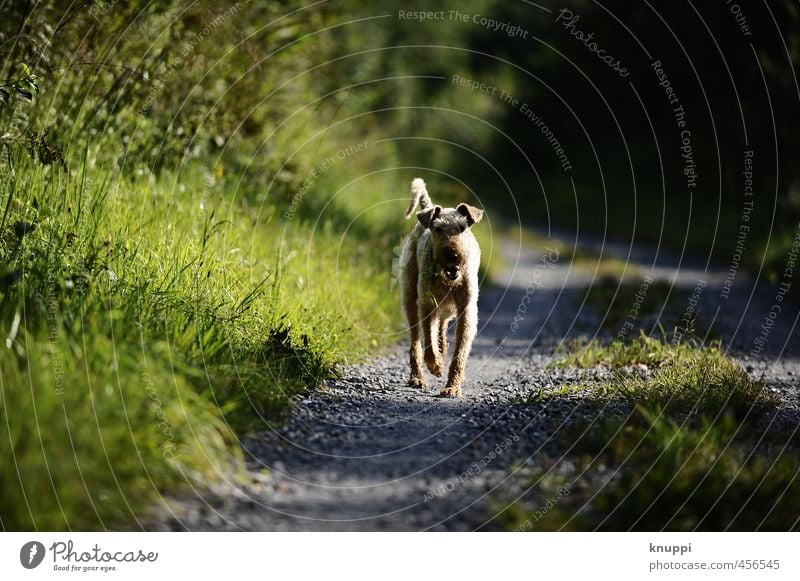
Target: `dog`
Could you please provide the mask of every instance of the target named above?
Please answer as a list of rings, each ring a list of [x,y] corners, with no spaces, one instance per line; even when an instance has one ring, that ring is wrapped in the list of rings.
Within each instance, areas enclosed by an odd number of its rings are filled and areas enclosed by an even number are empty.
[[[456,333],[454,353],[445,386],[440,393],[441,397],[461,397],[467,361],[477,329],[478,315],[478,269],[480,262],[480,247],[470,228],[482,219],[484,210],[462,203],[455,208],[444,208],[433,204],[422,179],[416,177],[411,184],[410,204],[405,214],[406,219],[411,217],[418,205],[421,209],[416,214],[418,222],[404,242],[400,260],[400,278],[401,298],[411,336],[409,385],[421,388],[428,387],[421,364],[423,359],[429,371],[437,377],[442,377],[447,353],[447,332],[449,323],[456,318]]]

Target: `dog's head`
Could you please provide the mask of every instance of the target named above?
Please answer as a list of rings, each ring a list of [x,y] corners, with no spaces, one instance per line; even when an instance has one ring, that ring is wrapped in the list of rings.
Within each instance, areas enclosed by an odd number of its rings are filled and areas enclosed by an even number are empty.
[[[463,203],[454,208],[443,208],[437,205],[418,212],[417,217],[420,223],[430,231],[433,239],[433,256],[436,269],[447,279],[455,283],[461,278],[466,262],[465,249],[461,235],[482,219],[483,210]]]

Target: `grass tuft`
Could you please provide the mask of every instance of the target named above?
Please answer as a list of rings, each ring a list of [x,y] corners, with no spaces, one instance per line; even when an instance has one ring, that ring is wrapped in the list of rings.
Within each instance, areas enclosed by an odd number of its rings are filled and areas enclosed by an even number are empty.
[[[780,401],[763,381],[751,378],[737,362],[724,354],[719,342],[703,348],[686,343],[674,344],[643,335],[629,343],[614,342],[607,346],[596,340],[572,344],[572,352],[556,364],[560,366],[591,367],[601,365],[611,368],[612,374],[608,380],[563,387],[558,391],[546,393],[546,397],[560,397],[576,390],[587,390],[590,398],[601,404],[607,397],[619,397],[631,403],[669,410],[676,413],[717,414],[729,409],[739,418],[745,417],[755,408],[776,407]]]
[[[592,456],[584,455],[574,468],[557,476],[536,477],[541,498],[549,498],[566,489],[548,511],[514,504],[502,515],[504,527],[515,530],[572,530],[703,531],[742,530],[785,531],[798,530],[800,522],[795,500],[800,492],[799,459],[783,441],[769,450],[756,450],[756,446],[741,435],[738,422],[729,414],[714,421],[706,419],[696,425],[679,424],[658,411],[641,408],[627,422],[611,420],[583,431],[592,442],[577,441],[578,449],[592,449],[602,442],[602,449]]]

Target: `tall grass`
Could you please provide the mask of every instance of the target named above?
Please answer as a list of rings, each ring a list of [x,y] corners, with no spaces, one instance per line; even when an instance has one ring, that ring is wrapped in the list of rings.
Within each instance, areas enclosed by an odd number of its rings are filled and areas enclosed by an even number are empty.
[[[210,178],[198,166],[179,175],[119,178],[100,167],[73,175],[19,156],[11,178],[1,184],[4,205],[2,259],[6,267],[0,315],[6,347],[0,353],[1,413],[8,437],[0,438],[0,457],[10,469],[3,474],[0,516],[5,529],[54,528],[96,528],[130,526],[163,494],[177,491],[181,485],[203,486],[221,478],[232,478],[243,469],[233,433],[271,421],[287,410],[292,397],[335,373],[338,363],[396,339],[399,329],[395,294],[390,289],[391,266],[381,245],[344,234],[326,224],[318,228],[299,218],[280,226],[274,213],[260,220],[222,178]]]

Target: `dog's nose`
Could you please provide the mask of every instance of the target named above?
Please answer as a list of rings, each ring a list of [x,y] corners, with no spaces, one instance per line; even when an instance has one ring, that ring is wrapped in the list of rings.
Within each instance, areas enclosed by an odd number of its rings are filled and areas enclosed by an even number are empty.
[[[457,253],[454,251],[449,251],[447,254],[446,259],[449,261],[454,262],[458,261],[459,257]]]

